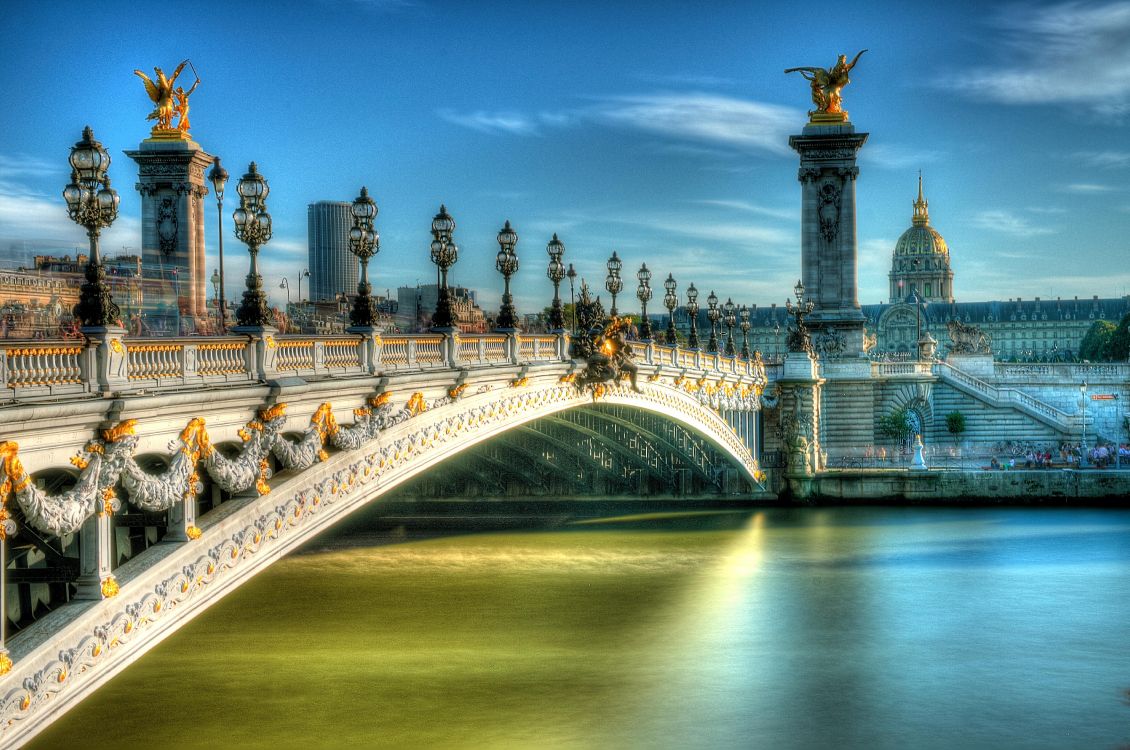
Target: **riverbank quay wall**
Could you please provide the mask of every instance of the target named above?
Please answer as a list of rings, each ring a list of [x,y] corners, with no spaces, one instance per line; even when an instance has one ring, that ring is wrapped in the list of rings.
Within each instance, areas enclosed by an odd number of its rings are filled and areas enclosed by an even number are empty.
[[[1122,505],[1130,503],[1130,470],[1063,470],[965,471],[951,470],[866,469],[862,470],[832,470],[819,473],[813,484],[814,492],[806,501],[831,503],[880,501],[917,502],[942,504],[985,503],[1069,503],[1073,501],[1109,501]]]
[[[990,356],[950,356],[944,361],[873,362],[866,359],[822,359],[819,374],[823,378],[820,439],[826,466],[833,466],[838,459],[873,456],[881,446],[892,452],[891,442],[881,431],[881,419],[902,408],[912,415],[930,455],[937,456],[959,447],[963,455],[987,461],[991,455],[1010,456],[996,448],[1001,444],[1032,445],[1052,448],[1064,442],[1078,444],[1086,434],[1087,445],[1094,446],[1097,441],[1128,442],[1127,421],[1130,417],[1130,364],[1057,363],[1032,365],[994,362]],[[764,412],[765,450],[785,452],[780,427],[780,414],[770,409]],[[946,415],[958,411],[965,419],[965,431],[956,437],[947,430]],[[770,369],[770,381],[776,380],[775,368]],[[1079,388],[1087,382],[1085,395]]]

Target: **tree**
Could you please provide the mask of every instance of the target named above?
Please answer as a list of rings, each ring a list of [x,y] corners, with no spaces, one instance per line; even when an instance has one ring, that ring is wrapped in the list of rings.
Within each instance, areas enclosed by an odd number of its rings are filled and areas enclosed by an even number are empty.
[[[960,436],[965,431],[966,425],[966,421],[964,415],[957,410],[946,415],[946,424],[947,430],[953,437],[956,449],[957,448]]]
[[[911,430],[908,410],[904,407],[895,410],[891,414],[880,417],[877,426],[877,431],[880,436],[889,439],[896,448],[907,441]]]
[[[1130,313],[1126,313],[1122,318],[1110,338],[1108,354],[1110,360],[1120,362],[1125,362],[1130,360]]]
[[[1110,349],[1111,339],[1116,329],[1115,325],[1109,321],[1099,320],[1093,323],[1080,343],[1079,354],[1080,359],[1094,362],[1110,360]]]

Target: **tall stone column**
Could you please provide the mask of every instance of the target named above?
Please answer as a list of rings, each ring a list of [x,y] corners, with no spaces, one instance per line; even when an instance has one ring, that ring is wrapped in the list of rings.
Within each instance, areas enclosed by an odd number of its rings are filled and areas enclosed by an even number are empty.
[[[205,207],[203,199],[209,192],[205,184],[205,168],[211,165],[213,158],[187,136],[178,138],[150,138],[141,143],[138,150],[124,152],[139,165],[139,180],[136,186],[142,198],[142,265],[144,278],[158,281],[147,286],[162,289],[160,300],[145,299],[145,308],[151,312],[158,302],[176,303],[184,317],[207,318],[207,273],[205,255]]]
[[[819,377],[816,359],[810,351],[789,351],[784,359],[781,376],[778,380],[780,420],[778,436],[788,456],[785,474],[792,497],[799,501],[806,501],[814,495],[816,474],[824,470],[820,433],[822,390],[825,381]]]
[[[868,133],[856,133],[853,125],[846,121],[834,124],[808,123],[801,134],[790,136],[789,144],[800,156],[799,180],[802,186],[801,247],[802,278],[808,299],[815,303],[815,308],[807,322],[818,345],[822,338],[830,336],[840,339],[840,355],[853,356],[863,353],[864,317],[858,300],[857,283],[857,248],[855,182],[858,172],[856,164],[857,153],[868,137]]]

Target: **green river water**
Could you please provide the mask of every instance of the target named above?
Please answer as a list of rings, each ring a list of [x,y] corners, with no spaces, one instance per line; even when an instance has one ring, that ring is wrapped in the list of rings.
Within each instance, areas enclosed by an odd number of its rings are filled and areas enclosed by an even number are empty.
[[[470,533],[394,541],[358,533],[319,540],[279,562],[177,632],[39,736],[32,748],[698,748],[1119,748],[1130,744],[1130,510],[841,508],[763,510],[615,518],[547,530]]]

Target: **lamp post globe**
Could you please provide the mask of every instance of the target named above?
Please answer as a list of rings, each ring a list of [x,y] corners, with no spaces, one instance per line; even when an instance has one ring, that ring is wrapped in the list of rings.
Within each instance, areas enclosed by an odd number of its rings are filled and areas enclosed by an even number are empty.
[[[698,291],[692,282],[687,289],[687,297],[688,301],[686,307],[690,323],[690,329],[688,339],[688,348],[694,350],[699,350],[699,341],[697,333],[697,318],[699,310],[698,299]]]
[[[351,205],[351,212],[353,223],[349,233],[349,251],[358,258],[360,269],[357,294],[350,312],[351,331],[362,332],[372,329],[376,320],[376,309],[371,293],[371,286],[368,276],[368,262],[379,250],[379,235],[374,228],[374,220],[379,210],[375,202],[368,193],[367,188],[363,186]]]
[[[638,286],[636,294],[641,304],[641,322],[639,328],[639,336],[642,341],[650,341],[652,337],[651,325],[647,313],[647,303],[652,297],[652,291],[650,285],[652,273],[644,263],[637,273]]]
[[[606,279],[605,286],[606,290],[611,294],[611,306],[609,312],[610,316],[614,318],[618,316],[618,311],[616,307],[616,296],[623,290],[623,283],[620,273],[623,264],[614,250],[606,265],[608,272]]]
[[[496,256],[496,268],[504,277],[504,292],[495,330],[502,332],[512,332],[518,330],[518,322],[517,315],[510,289],[510,278],[519,269],[519,263],[515,248],[519,238],[508,219],[497,235],[497,241],[500,248]]]
[[[69,158],[72,169],[71,181],[64,189],[63,194],[69,216],[73,221],[86,229],[90,245],[90,253],[85,272],[85,281],[81,287],[79,301],[73,312],[84,332],[98,332],[120,324],[120,309],[113,299],[105,278],[105,270],[100,256],[99,237],[102,229],[111,225],[117,217],[120,198],[111,186],[108,171],[110,156],[101,143],[95,140],[91,129],[88,125],[83,131],[83,138],[72,147]]]
[[[554,292],[549,321],[549,331],[557,333],[561,333],[565,329],[564,314],[559,293],[559,287],[566,274],[562,259],[565,248],[564,244],[560,241],[555,233],[547,245],[547,253],[550,259],[547,269],[547,276],[553,284]]]
[[[230,174],[222,167],[220,157],[214,157],[213,166],[207,176],[212,185],[217,202],[218,220],[217,226],[218,236],[218,289],[219,329],[221,333],[226,332],[226,308],[224,282],[223,235],[222,223],[223,217],[223,200],[225,192],[225,187]]]
[[[233,212],[236,238],[248,245],[250,263],[241,305],[236,313],[239,326],[246,328],[261,328],[270,324],[270,314],[257,264],[257,257],[261,246],[269,241],[272,232],[270,215],[267,211],[266,200],[270,190],[267,182],[258,171],[256,163],[251,161],[248,170],[236,186],[240,199],[240,207]]]
[[[664,282],[664,305],[668,311],[669,315],[665,343],[669,346],[677,346],[677,335],[674,323],[674,311],[678,303],[678,298],[676,293],[677,282],[670,272],[668,277]]]
[[[431,231],[433,238],[430,246],[431,260],[437,267],[439,275],[439,285],[436,308],[432,318],[432,330],[449,331],[455,328],[456,322],[452,308],[450,295],[447,283],[447,272],[458,259],[458,247],[453,240],[455,221],[447,211],[445,205],[441,205],[440,210],[432,220]]]
[[[732,357],[736,356],[736,349],[734,341],[734,328],[737,323],[736,310],[736,305],[733,303],[732,298],[728,298],[726,303],[722,306],[723,314],[723,322],[727,329],[727,334],[724,352],[726,356]]]

